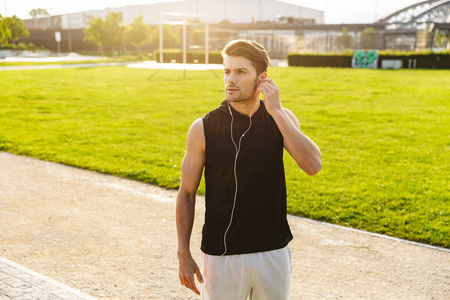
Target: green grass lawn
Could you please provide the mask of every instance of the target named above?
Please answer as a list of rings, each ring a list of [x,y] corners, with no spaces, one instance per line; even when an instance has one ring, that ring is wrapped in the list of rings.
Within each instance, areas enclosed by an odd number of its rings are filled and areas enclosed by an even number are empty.
[[[322,152],[323,168],[318,175],[310,177],[300,171],[289,155],[285,156],[286,173],[288,184],[288,211],[293,214],[444,247],[450,247],[450,201],[449,180],[450,128],[449,123],[450,101],[450,71],[416,70],[399,70],[395,71],[316,68],[271,68],[268,73],[280,87],[283,105],[297,115],[303,131],[317,143]],[[187,71],[185,79],[183,71],[161,71],[148,81],[154,70],[132,69],[121,67],[18,71],[1,71],[0,78],[0,150],[21,154],[139,180],[170,188],[179,187],[180,166],[184,154],[186,134],[192,122],[218,106],[224,97],[221,71],[214,71],[220,78],[208,71]],[[199,191],[204,192],[203,182]]]

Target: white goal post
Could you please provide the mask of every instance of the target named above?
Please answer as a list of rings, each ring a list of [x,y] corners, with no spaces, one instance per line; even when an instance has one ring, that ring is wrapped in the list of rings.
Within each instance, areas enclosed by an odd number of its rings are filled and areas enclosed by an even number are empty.
[[[160,15],[160,32],[159,36],[160,52],[160,63],[163,63],[163,24],[178,25],[183,25],[183,64],[186,64],[186,60],[187,54],[186,24],[192,19],[203,19],[205,22],[205,64],[209,64],[209,25],[205,14],[195,13],[167,12]]]

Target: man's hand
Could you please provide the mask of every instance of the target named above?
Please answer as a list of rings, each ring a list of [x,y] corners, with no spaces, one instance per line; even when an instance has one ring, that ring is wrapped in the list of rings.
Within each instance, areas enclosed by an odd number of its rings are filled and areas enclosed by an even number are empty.
[[[271,78],[262,78],[256,90],[260,91],[264,96],[266,109],[273,117],[275,113],[283,112],[283,110],[280,99],[280,89]]]
[[[179,275],[181,284],[190,289],[198,295],[200,295],[200,291],[197,288],[195,283],[194,274],[196,274],[197,280],[201,283],[203,283],[203,278],[199,268],[195,262],[192,257],[179,257]]]

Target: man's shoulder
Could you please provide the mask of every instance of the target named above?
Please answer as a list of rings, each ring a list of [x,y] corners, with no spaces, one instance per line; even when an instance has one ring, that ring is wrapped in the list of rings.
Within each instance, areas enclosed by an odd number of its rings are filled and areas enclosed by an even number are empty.
[[[226,100],[224,100],[219,107],[218,107],[206,114],[203,118],[205,120],[217,117],[227,112],[226,108],[224,104]]]
[[[202,118],[197,118],[192,124],[189,130],[187,140],[187,147],[191,149],[196,149],[200,151],[204,151],[205,143],[204,131]]]
[[[203,118],[199,118],[195,120],[192,124],[190,128],[190,131],[196,132],[200,131],[203,132]]]

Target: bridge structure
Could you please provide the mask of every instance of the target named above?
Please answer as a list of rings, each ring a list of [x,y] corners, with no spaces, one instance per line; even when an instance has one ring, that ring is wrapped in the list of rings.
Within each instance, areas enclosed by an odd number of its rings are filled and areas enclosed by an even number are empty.
[[[386,25],[386,29],[396,30],[397,29],[410,29],[420,27],[424,24],[439,23],[450,23],[450,0],[431,0],[420,2],[402,9],[376,22],[377,23]]]
[[[353,50],[363,47],[360,41],[363,33],[369,26],[376,31],[378,42],[378,49],[418,50],[423,49],[437,48],[450,50],[450,39],[449,35],[450,25],[450,0],[429,0],[427,1],[419,1],[415,4],[399,10],[373,23],[357,24],[313,24],[309,23],[291,24],[264,23],[248,24],[220,24],[220,26],[214,26],[215,31],[219,30],[229,32],[231,38],[243,37],[257,40],[270,47],[273,42],[280,44],[279,56],[283,57],[286,52],[299,51],[310,52],[330,52],[338,50],[334,45],[334,41],[343,34],[343,28],[352,36],[354,43]],[[291,48],[286,50],[283,44]]]
[[[377,21],[375,24],[384,25],[387,35],[391,34],[401,34],[411,36],[412,31],[416,33],[415,44],[415,48],[433,48],[438,47],[441,49],[450,50],[450,0],[430,0],[420,2],[402,9],[384,18]]]

